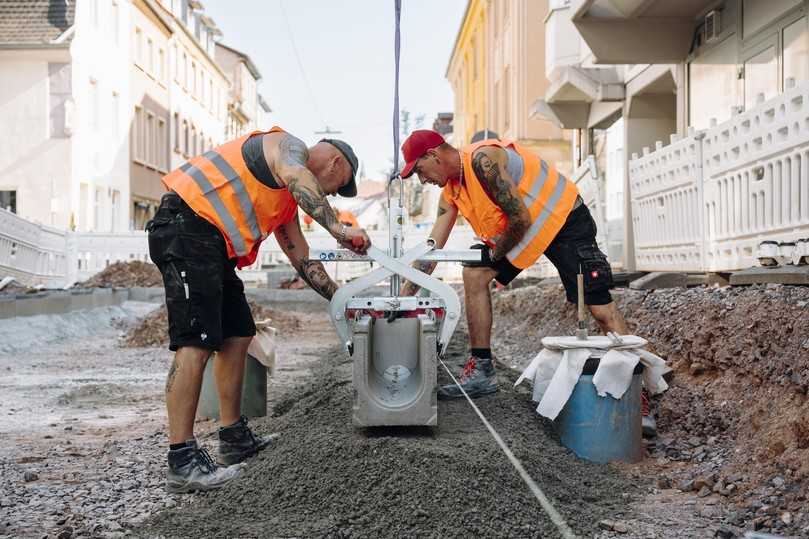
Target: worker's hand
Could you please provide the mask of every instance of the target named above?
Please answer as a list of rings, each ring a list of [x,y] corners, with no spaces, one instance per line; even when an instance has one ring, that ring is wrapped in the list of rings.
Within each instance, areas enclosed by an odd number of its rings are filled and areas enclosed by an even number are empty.
[[[400,311],[394,310],[396,311],[390,311],[385,318],[386,318],[387,323],[391,323],[405,314],[405,311]]]
[[[470,249],[481,249],[481,261],[465,261],[461,264],[466,267],[486,267],[495,268],[496,264],[491,257],[491,252],[489,246],[481,243],[482,244],[476,244],[471,246]]]
[[[366,254],[368,249],[371,245],[371,241],[369,236],[364,229],[356,227],[345,227],[345,233],[344,240],[340,242],[343,247],[347,248],[356,253],[362,255]]]

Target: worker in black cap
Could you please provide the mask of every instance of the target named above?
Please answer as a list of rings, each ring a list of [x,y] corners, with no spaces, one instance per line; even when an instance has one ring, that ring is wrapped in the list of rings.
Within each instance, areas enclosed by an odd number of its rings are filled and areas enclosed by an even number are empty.
[[[341,140],[325,139],[310,147],[277,126],[268,132],[251,133],[196,156],[162,179],[167,191],[155,216],[147,225],[150,257],[160,270],[164,281],[169,324],[170,350],[176,352],[166,383],[169,440],[167,490],[177,493],[220,488],[239,475],[241,462],[269,446],[272,438],[253,434],[240,408],[246,350],[257,330],[236,269],[254,264],[262,241],[274,232],[280,246],[305,282],[328,300],[338,288],[319,260],[312,260],[298,220],[298,207],[324,227],[341,245],[363,255],[371,244],[365,229],[341,224],[326,195],[356,196],[357,158],[350,146]],[[205,365],[212,353],[216,352],[213,371],[220,404],[219,455],[218,464],[196,443],[193,428]]]

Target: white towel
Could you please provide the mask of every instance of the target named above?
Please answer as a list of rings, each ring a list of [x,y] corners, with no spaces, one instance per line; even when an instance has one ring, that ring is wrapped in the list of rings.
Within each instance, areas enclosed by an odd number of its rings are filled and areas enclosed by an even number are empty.
[[[596,389],[599,396],[604,397],[608,394],[612,396],[616,399],[620,399],[630,386],[634,369],[639,361],[639,357],[634,353],[638,350],[629,351],[609,350],[605,354],[600,360],[599,365],[593,377],[592,381]]]

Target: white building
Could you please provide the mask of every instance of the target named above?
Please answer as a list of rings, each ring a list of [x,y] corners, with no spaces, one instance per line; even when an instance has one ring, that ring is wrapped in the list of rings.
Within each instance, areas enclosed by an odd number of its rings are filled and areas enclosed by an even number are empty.
[[[0,202],[27,218],[57,227],[76,227],[82,230],[118,231],[128,228],[128,133],[126,119],[129,99],[128,40],[129,3],[121,0],[73,2],[25,1],[10,0],[0,4],[0,127]]]
[[[576,159],[592,153],[604,155],[601,165],[611,176],[623,172],[622,185],[607,181],[607,213],[615,217],[615,201],[623,199],[624,266],[646,270],[726,271],[755,265],[757,244],[766,239],[788,243],[809,235],[809,137],[804,123],[809,105],[809,3],[805,0],[709,0],[673,2],[666,0],[552,0],[546,23],[546,73],[552,84],[533,106],[533,112],[579,132]]]
[[[114,232],[141,228],[153,216],[163,192],[161,176],[193,157],[226,141],[225,125],[232,112],[240,113],[241,129],[268,128],[270,107],[257,92],[258,71],[246,54],[235,52],[237,58],[222,68],[215,59],[219,31],[196,0],[4,0],[0,5],[0,117],[0,205],[28,219],[56,227],[98,232]]]
[[[225,129],[225,139],[231,140],[258,129],[265,130],[269,128],[266,115],[272,110],[258,92],[258,83],[261,79],[261,75],[258,69],[248,55],[221,43],[217,43],[215,54],[216,61],[227,75],[230,85],[227,107],[227,117]]]
[[[195,0],[160,0],[159,4],[167,18],[171,19],[173,35],[170,45],[169,59],[171,78],[169,91],[171,107],[171,149],[170,170],[179,166],[192,157],[225,142],[224,129],[226,117],[226,104],[229,82],[224,72],[215,61],[215,38],[221,35],[214,22],[202,12],[202,4]]]

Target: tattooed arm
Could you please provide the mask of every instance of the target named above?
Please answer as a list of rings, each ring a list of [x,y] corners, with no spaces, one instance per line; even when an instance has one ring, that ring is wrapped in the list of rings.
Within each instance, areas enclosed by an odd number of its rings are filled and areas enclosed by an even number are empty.
[[[496,261],[502,259],[514,247],[518,244],[530,226],[531,221],[529,212],[522,200],[518,189],[508,172],[507,167],[508,156],[504,149],[494,146],[484,146],[474,152],[472,158],[472,166],[476,176],[492,200],[507,215],[507,226],[491,254],[491,260]]]
[[[267,151],[266,145],[265,152],[272,170],[286,186],[301,209],[313,218],[335,237],[340,239],[342,228],[333,209],[330,205],[323,190],[316,178],[306,166],[309,156],[307,147],[300,139],[288,134],[282,134],[277,143]]]
[[[309,247],[301,230],[297,215],[293,220],[286,224],[278,227],[275,231],[277,241],[302,279],[314,290],[329,301],[339,286],[328,276],[323,265],[320,261],[309,259]]]
[[[436,248],[443,248],[447,241],[456,221],[458,213],[458,208],[450,203],[441,195],[440,196],[436,220],[429,237],[434,239],[436,243]],[[434,270],[437,264],[436,262],[424,261],[416,261],[412,266],[425,273],[431,274]],[[406,280],[400,291],[401,296],[415,295],[420,287]]]

